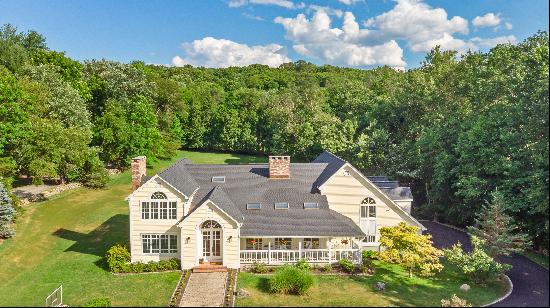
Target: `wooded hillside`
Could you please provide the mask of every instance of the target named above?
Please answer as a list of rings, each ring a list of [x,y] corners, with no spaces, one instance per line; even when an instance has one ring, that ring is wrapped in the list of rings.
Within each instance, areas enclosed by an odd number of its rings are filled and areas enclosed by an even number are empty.
[[[104,165],[126,168],[132,155],[147,155],[150,159],[172,157],[178,148],[245,152],[259,154],[289,154],[296,160],[311,160],[325,148],[344,158],[369,175],[386,174],[412,186],[416,201],[415,216],[437,219],[460,226],[471,224],[476,214],[496,188],[504,195],[507,209],[522,229],[532,236],[537,247],[548,247],[549,162],[548,33],[541,32],[516,45],[499,45],[487,53],[473,52],[462,56],[435,48],[418,68],[400,72],[387,67],[364,70],[315,65],[301,61],[285,64],[278,68],[256,65],[223,69],[154,66],[138,62],[126,64],[102,60],[78,62],[47,48],[44,37],[33,31],[22,33],[12,26],[6,25],[0,29],[0,177],[7,184],[20,175],[30,175],[38,184],[45,178],[55,178],[61,181],[80,181],[90,186],[103,186],[106,180]]]

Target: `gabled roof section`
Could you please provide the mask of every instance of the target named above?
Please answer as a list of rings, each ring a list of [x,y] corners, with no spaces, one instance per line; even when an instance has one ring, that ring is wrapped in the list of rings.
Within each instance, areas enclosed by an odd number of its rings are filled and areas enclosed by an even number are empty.
[[[239,209],[232,201],[224,190],[220,186],[216,186],[205,196],[204,201],[209,200],[217,206],[224,212],[232,218],[239,223],[243,223],[242,222],[244,218],[242,213]]]
[[[327,165],[323,171],[314,184],[317,188],[321,186],[327,181],[342,167],[347,163],[346,161],[328,151],[325,151],[319,155],[312,163],[326,163]]]
[[[158,176],[174,187],[176,189],[187,196],[187,197],[191,196],[194,191],[199,188],[199,184],[195,180],[187,169],[187,165],[191,163],[188,159],[181,159],[170,167],[159,173]]]

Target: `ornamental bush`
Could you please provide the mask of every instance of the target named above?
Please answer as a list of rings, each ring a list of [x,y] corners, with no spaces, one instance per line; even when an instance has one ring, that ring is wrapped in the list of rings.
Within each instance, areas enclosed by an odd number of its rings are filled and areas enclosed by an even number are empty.
[[[349,273],[353,273],[355,270],[355,265],[349,260],[345,259],[341,259],[340,261],[339,259],[339,264],[342,269],[346,272]]]
[[[177,259],[162,260],[157,262],[152,261],[147,263],[140,262],[130,263],[131,259],[128,249],[124,245],[118,244],[111,247],[107,252],[105,258],[106,263],[109,270],[114,273],[131,273],[154,272],[174,270],[180,270],[180,261]]]
[[[109,298],[97,298],[95,299],[94,299],[85,304],[83,307],[112,307],[111,302]]]
[[[0,181],[0,238],[8,238],[12,237],[15,233],[12,227],[12,224],[15,219],[16,210],[13,206],[12,201],[4,184]]]
[[[308,271],[312,270],[310,265],[307,261],[306,259],[300,259],[296,264],[295,266],[300,269]]]
[[[131,259],[130,254],[128,250],[124,245],[120,244],[116,244],[109,249],[106,254],[105,259],[109,271],[116,273],[124,272],[126,265]]]
[[[279,268],[269,280],[269,290],[274,293],[284,294],[303,295],[312,287],[314,283],[314,279],[312,275],[307,271],[298,268],[293,266],[286,265]]]
[[[473,248],[469,254],[464,252],[460,243],[453,245],[451,249],[444,250],[446,259],[452,264],[456,265],[463,273],[467,275],[475,282],[479,284],[483,284],[496,279],[505,272],[512,268],[511,266],[506,264],[502,264],[496,261],[483,250],[484,241],[475,236],[471,236],[471,240]]]
[[[265,263],[257,262],[253,262],[249,269],[250,271],[250,272],[258,274],[264,274],[269,272],[269,268],[267,267]]]
[[[454,295],[449,299],[442,299],[441,302],[441,307],[472,307],[472,305],[470,304],[464,299],[459,298],[456,294],[452,294]]]

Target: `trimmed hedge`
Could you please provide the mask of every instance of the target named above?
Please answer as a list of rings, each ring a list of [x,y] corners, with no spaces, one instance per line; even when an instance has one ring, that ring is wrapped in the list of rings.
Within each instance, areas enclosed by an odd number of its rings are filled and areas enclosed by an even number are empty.
[[[304,270],[298,268],[293,266],[286,265],[279,268],[269,280],[269,290],[274,293],[286,294],[303,295],[312,287],[314,283],[314,279],[312,275],[308,271]]]
[[[130,254],[127,248],[120,244],[111,247],[107,252],[105,257],[105,261],[109,270],[114,273],[131,273],[156,272],[174,270],[178,270],[181,268],[179,259],[162,260],[157,262],[152,261],[147,263],[140,262],[130,263],[131,259]]]

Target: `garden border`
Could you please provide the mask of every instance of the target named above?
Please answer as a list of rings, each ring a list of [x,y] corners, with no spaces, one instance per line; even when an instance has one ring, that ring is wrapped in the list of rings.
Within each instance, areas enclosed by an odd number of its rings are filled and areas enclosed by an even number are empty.
[[[486,307],[491,306],[500,302],[504,300],[508,297],[510,296],[513,291],[514,287],[512,282],[510,278],[505,274],[503,274],[503,278],[508,282],[508,292],[503,296],[495,300],[490,303],[483,305],[482,306],[482,307]]]
[[[510,278],[505,274],[501,276],[507,281],[507,285],[508,289],[507,293],[501,297],[487,304],[480,306],[482,307],[486,307],[491,306],[500,302],[504,300],[512,294],[514,286]],[[430,222],[431,222],[444,226],[458,231],[467,233],[467,230],[462,228],[447,224],[436,221],[424,220],[419,220],[419,222],[425,221]]]
[[[191,271],[189,270],[181,270],[182,273],[178,282],[170,298],[170,303],[169,301],[168,307],[178,307],[182,297],[190,277]]]
[[[176,272],[180,272],[183,270],[169,270],[165,271],[161,271],[145,272],[140,272],[136,273],[132,272],[126,273],[119,273],[109,272],[112,274],[116,276],[124,276],[137,275],[154,274],[158,274]]]

